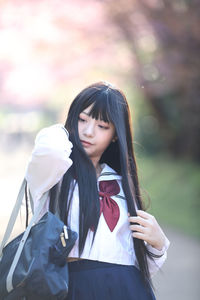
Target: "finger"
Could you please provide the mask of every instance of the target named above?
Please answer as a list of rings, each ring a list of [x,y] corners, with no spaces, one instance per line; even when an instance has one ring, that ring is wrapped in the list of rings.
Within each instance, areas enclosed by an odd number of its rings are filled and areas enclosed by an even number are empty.
[[[145,227],[138,225],[131,225],[128,227],[132,230],[131,231],[144,233],[145,231]]]
[[[137,238],[145,241],[146,237],[144,234],[144,233],[137,232],[133,232],[132,235],[134,238]]]
[[[129,217],[129,222],[132,223],[136,223],[145,227],[148,226],[148,221],[146,219],[142,218],[139,216],[137,217]]]
[[[152,215],[142,210],[137,210],[137,215],[143,218],[148,219],[154,217]]]
[[[129,222],[136,222],[138,218],[139,217],[133,216],[131,216],[128,218]]]

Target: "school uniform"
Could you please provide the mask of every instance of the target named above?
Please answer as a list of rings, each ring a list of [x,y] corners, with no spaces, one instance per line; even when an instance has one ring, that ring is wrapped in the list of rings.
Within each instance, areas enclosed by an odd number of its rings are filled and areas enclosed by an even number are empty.
[[[132,232],[129,227],[127,205],[124,193],[122,187],[122,178],[110,167],[106,164],[101,164],[102,170],[97,182],[99,192],[100,208],[100,217],[95,237],[92,246],[93,232],[92,227],[88,233],[82,255],[80,256],[81,260],[69,263],[69,293],[66,300],[109,300],[113,299],[120,300],[124,299],[129,300],[145,300],[156,299],[150,287],[145,287],[138,266],[133,244]],[[68,139],[66,130],[60,123],[40,131],[36,138],[35,145],[25,174],[34,203],[34,207],[37,207],[39,200],[44,192],[48,191],[56,184],[62,181],[62,177],[73,163],[69,157],[73,146]],[[78,183],[75,187],[68,217],[68,223],[71,229],[79,233],[78,214],[79,216],[79,198]],[[153,275],[159,270],[166,259],[169,242],[167,238],[164,247],[160,251],[147,244],[148,250],[157,255],[163,255],[153,260],[148,259],[150,274]],[[78,258],[78,239],[73,248],[69,254],[70,258]],[[49,199],[42,213],[43,215],[48,209]]]

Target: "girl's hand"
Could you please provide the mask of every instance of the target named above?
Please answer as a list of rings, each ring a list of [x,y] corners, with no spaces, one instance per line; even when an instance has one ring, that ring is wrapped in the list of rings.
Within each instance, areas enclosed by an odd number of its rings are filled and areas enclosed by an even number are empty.
[[[142,210],[137,210],[137,215],[136,217],[132,216],[129,216],[129,222],[132,223],[138,223],[130,226],[131,231],[133,231],[132,234],[133,237],[144,240],[146,242],[156,249],[161,250],[165,244],[165,235],[161,228],[157,222],[154,216]]]

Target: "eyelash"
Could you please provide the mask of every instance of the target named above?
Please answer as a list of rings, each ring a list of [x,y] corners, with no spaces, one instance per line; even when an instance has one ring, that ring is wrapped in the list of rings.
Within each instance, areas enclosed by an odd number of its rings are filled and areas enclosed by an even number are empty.
[[[110,128],[102,125],[99,125],[98,124],[99,128],[107,130],[108,129]]]
[[[80,117],[77,119],[82,122],[85,122],[85,120]]]

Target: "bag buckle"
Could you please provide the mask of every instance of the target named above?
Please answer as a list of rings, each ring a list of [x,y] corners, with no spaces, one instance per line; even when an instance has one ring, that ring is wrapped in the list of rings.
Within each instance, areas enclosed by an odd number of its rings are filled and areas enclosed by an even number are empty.
[[[68,235],[67,226],[64,225],[63,228],[63,232],[61,232],[60,236],[61,242],[64,248],[65,246],[66,248],[66,240],[68,239]]]
[[[66,243],[65,239],[64,234],[62,231],[60,235],[61,242],[63,247],[66,247]]]

